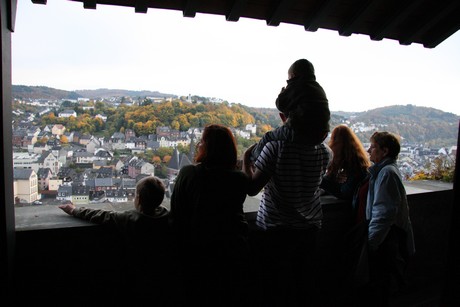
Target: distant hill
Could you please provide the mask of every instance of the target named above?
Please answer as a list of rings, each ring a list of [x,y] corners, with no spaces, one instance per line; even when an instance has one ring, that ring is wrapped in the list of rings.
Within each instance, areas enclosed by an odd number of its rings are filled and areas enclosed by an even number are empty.
[[[12,94],[13,98],[26,100],[30,99],[34,100],[35,99],[41,99],[54,100],[69,99],[74,100],[83,96],[74,91],[68,91],[56,89],[44,86],[34,86],[16,85],[12,85]]]
[[[367,127],[374,126],[379,130],[384,130],[393,132],[402,136],[405,142],[429,145],[446,146],[456,144],[460,117],[452,113],[444,112],[437,109],[426,107],[421,107],[410,105],[398,105],[383,107],[363,112],[335,114],[333,111],[332,125],[334,126],[339,123],[346,122],[356,126],[360,123]],[[373,131],[364,131],[358,134],[361,140],[368,140]]]
[[[332,112],[330,125],[331,129],[340,124],[344,123],[353,128],[360,140],[364,143],[368,142],[371,135],[375,130],[384,131],[389,131],[400,135],[403,139],[403,143],[408,143],[434,147],[451,146],[457,144],[458,127],[460,116],[432,108],[409,105],[395,105],[375,109],[364,112]],[[247,111],[258,121],[263,123],[267,123],[274,127],[280,125],[280,121],[277,109],[263,108],[252,108],[246,107]]]
[[[85,90],[66,91],[43,86],[35,86],[13,85],[12,88],[12,97],[18,99],[41,99],[56,100],[69,99],[74,100],[80,98],[85,98],[94,99],[98,98],[119,97],[161,97],[165,98],[172,97],[177,97],[177,95],[161,93],[157,91],[137,91],[117,89],[107,89]]]
[[[411,124],[419,123],[424,120],[448,122],[458,122],[459,116],[436,109],[428,107],[420,107],[409,104],[407,105],[397,105],[378,108],[357,114],[357,118],[363,121],[376,121],[380,123],[393,123],[397,121],[402,123]]]
[[[145,90],[141,91],[137,91],[117,89],[98,89],[94,90],[76,90],[77,93],[83,97],[93,99],[97,98],[120,97],[163,97],[161,98],[177,97],[177,95],[161,93],[157,91],[149,91]]]

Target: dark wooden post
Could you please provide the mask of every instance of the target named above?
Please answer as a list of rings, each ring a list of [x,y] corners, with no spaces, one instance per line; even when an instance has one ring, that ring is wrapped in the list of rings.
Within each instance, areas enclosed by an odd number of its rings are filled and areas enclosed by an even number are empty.
[[[12,155],[12,124],[11,120],[12,108],[12,99],[11,90],[12,86],[11,71],[11,32],[14,28],[14,24],[17,0],[0,0],[1,47],[2,55],[2,60],[0,65],[1,71],[1,84],[0,89],[2,110],[0,127],[2,140],[1,144],[0,159],[1,163],[0,170],[0,249],[0,295],[2,302],[6,302],[9,296],[12,294],[14,281],[13,276],[14,258],[15,238],[15,229],[13,197],[13,178]]]
[[[459,183],[460,175],[460,168],[458,164],[460,157],[459,148],[460,150],[460,120],[459,122],[459,130],[457,144],[457,148],[453,187],[454,189],[454,194],[451,215],[451,228],[449,242],[449,249],[446,270],[446,277],[441,306],[456,306],[460,305],[460,229],[460,181]]]

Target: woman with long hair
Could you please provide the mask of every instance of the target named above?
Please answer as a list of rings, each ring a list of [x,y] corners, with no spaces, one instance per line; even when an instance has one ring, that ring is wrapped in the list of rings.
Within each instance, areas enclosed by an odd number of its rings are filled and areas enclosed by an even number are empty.
[[[244,292],[243,277],[247,269],[248,252],[247,239],[248,226],[243,211],[243,204],[247,194],[248,178],[244,173],[237,169],[237,155],[236,140],[229,128],[221,125],[212,124],[205,127],[202,138],[197,147],[196,164],[183,167],[176,178],[171,199],[171,224],[178,240],[179,246],[179,259],[183,267],[185,283],[184,287],[187,303],[203,305],[208,303],[219,306],[221,301],[232,305],[240,305],[240,295]],[[206,303],[206,297],[211,300]]]
[[[321,188],[340,199],[351,200],[357,186],[367,175],[370,162],[368,155],[362,144],[354,132],[347,126],[343,124],[334,127],[328,144],[333,153],[333,158],[322,181]]]
[[[321,183],[322,189],[338,198],[347,201],[345,206],[329,206],[324,210],[326,218],[323,223],[328,224],[327,228],[328,233],[321,238],[319,257],[322,261],[321,270],[321,285],[327,295],[323,295],[329,300],[326,305],[339,305],[344,301],[348,301],[353,288],[354,274],[358,265],[358,261],[362,246],[355,242],[366,244],[365,227],[355,228],[358,214],[364,213],[353,207],[353,200],[355,192],[367,176],[370,161],[367,153],[357,136],[348,126],[342,124],[333,128],[328,144],[334,154],[332,160]],[[333,214],[328,214],[328,209],[333,210]]]

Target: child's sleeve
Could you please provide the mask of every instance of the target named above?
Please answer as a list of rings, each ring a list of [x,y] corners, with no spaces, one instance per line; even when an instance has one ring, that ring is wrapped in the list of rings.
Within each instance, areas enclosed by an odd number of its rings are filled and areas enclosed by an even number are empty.
[[[105,225],[117,225],[120,220],[124,219],[125,215],[118,212],[98,209],[93,209],[82,207],[74,209],[72,215],[80,219],[89,221],[93,223]]]

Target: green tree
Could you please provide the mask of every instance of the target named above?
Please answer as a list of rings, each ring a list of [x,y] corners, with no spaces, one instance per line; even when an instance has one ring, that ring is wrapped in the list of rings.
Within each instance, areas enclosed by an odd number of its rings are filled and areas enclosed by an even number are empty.
[[[61,104],[61,107],[64,108],[74,108],[77,104],[68,100],[64,100]]]
[[[160,164],[155,167],[155,176],[156,176],[163,179],[166,178],[167,178],[168,174],[167,168],[164,164]]]
[[[175,130],[179,130],[180,126],[180,124],[177,120],[173,120],[171,123],[171,128]]]
[[[189,123],[187,115],[183,114],[182,114],[177,117],[177,120],[180,126],[178,130],[184,131],[188,130],[191,126],[191,124]]]
[[[170,147],[161,147],[157,149],[155,153],[162,159],[160,160],[164,160],[164,157],[167,156],[171,156],[173,152],[174,149]]]
[[[178,144],[177,149],[180,153],[188,154],[190,151],[190,146],[183,146],[182,144]]]

